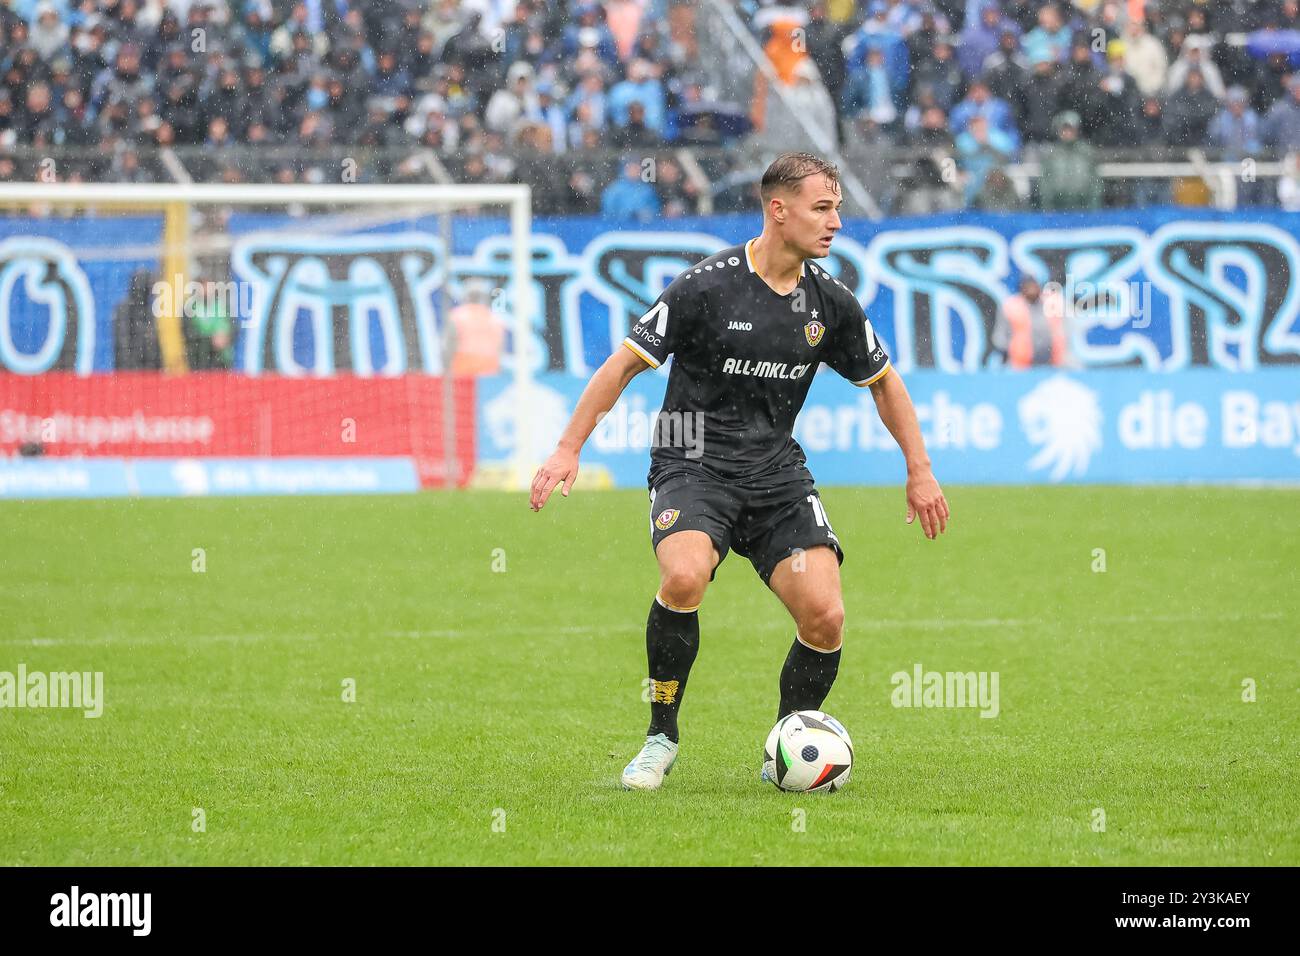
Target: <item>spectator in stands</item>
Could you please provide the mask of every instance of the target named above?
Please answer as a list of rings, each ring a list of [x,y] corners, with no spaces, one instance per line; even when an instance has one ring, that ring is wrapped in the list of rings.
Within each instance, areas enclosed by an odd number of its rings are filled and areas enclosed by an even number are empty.
[[[1006,366],[1018,370],[1039,366],[1069,366],[1073,364],[1065,321],[1064,299],[1057,286],[1045,291],[1032,275],[1024,274],[1020,280],[1019,291],[1002,301],[992,336],[992,347],[1003,355]]]
[[[1060,68],[1058,76],[1058,101],[1080,114],[1083,132],[1090,137],[1103,120],[1100,84],[1102,76],[1094,62],[1089,38],[1081,33],[1072,42],[1067,60]]]
[[[1133,128],[1141,108],[1141,94],[1135,80],[1124,68],[1124,41],[1112,40],[1107,49],[1107,69],[1098,82],[1098,93],[1091,104],[1095,107],[1091,132],[1091,141],[1101,148],[1113,148],[1133,145]]]
[[[916,66],[932,59],[936,42],[942,37],[946,38],[950,45],[956,44],[956,38],[947,19],[938,15],[936,10],[927,0],[920,8],[920,26],[906,35],[905,40],[909,63]]]
[[[897,100],[902,92],[891,87],[889,72],[884,65],[884,51],[878,47],[867,51],[867,62],[863,68],[855,71],[844,90],[843,114],[851,121],[863,114],[882,127],[892,127],[899,116]]]
[[[807,53],[817,67],[823,82],[838,112],[842,106],[842,97],[847,78],[847,72],[842,45],[846,35],[842,25],[828,18],[826,0],[815,0],[810,7],[808,21],[804,26]]]
[[[985,59],[982,76],[992,96],[1006,101],[1010,107],[1018,129],[1024,134],[1027,111],[1027,91],[1030,85],[1029,61],[1020,49],[1020,36],[1016,28],[1008,26],[1001,31],[998,48]]]
[[[1208,131],[1208,144],[1224,151],[1223,159],[1233,161],[1259,154],[1261,143],[1258,114],[1250,107],[1249,97],[1245,89],[1235,85],[1226,92],[1225,105],[1214,118]]]
[[[902,141],[907,143],[922,124],[923,119],[930,110],[937,109],[944,113],[946,126],[946,112],[940,107],[932,89],[924,84],[916,88],[913,99],[903,116],[903,126]]]
[[[722,98],[710,70],[698,70],[699,48],[710,43],[694,26],[698,6],[688,0],[615,0],[548,3],[543,0],[423,0],[372,4],[340,0],[0,0],[0,146],[104,146],[104,156],[83,163],[89,176],[152,176],[147,152],[124,159],[123,146],[203,146],[221,118],[226,128],[211,140],[224,149],[241,143],[436,149],[458,170],[468,149],[480,151],[484,174],[496,181],[514,178],[520,134],[531,144],[530,168],[538,168],[538,142],[557,152],[612,143],[642,151],[659,143],[718,144],[727,124],[703,120],[677,126],[682,106]],[[838,118],[827,127],[847,130],[856,170],[866,176],[874,150],[918,137],[926,115],[964,97],[952,111],[953,133],[965,133],[975,112],[961,86],[976,80],[1009,109],[1009,119],[988,115],[992,128],[1029,144],[1052,140],[1052,117],[1065,107],[1080,112],[1084,137],[1101,148],[1172,138],[1176,148],[1245,142],[1252,108],[1258,137],[1269,148],[1300,147],[1287,54],[1228,44],[1220,37],[1300,23],[1296,0],[1241,2],[1077,0],[1072,4],[1029,0],[746,0],[734,6],[766,41],[763,25],[787,24],[772,36],[774,67],[792,81],[801,61],[817,67]],[[1242,86],[1249,100],[1239,118],[1237,99],[1203,126],[1204,97],[1182,89],[1195,72],[1213,100],[1221,80]],[[258,175],[255,163],[205,162],[181,152],[181,163],[200,176]],[[590,188],[566,187],[567,169],[554,178],[571,201],[590,205],[617,171],[592,169]],[[381,163],[411,182],[429,174],[393,155]],[[795,93],[820,110],[820,83],[809,77]],[[1158,104],[1141,111],[1142,95],[1169,95],[1163,114]],[[1098,57],[1097,36],[1114,41],[1123,22],[1123,40]],[[203,28],[206,50],[190,49],[197,28]],[[941,130],[926,126],[924,139],[940,139]],[[768,108],[772,122],[781,127],[780,109]],[[524,130],[541,123],[549,134]]]
[[[1057,141],[1044,147],[1041,158],[1040,207],[1046,211],[1081,209],[1097,209],[1101,207],[1102,185],[1093,148],[1080,138],[1081,121],[1077,113],[1067,110],[1058,116],[1054,124],[1057,135]]]
[[[1133,145],[1143,147],[1152,147],[1168,145],[1161,98],[1155,95],[1144,97],[1141,103],[1138,117],[1134,129]]]
[[[954,139],[948,127],[947,116],[943,109],[937,105],[926,106],[920,114],[919,121],[915,127],[908,132],[905,141],[907,145],[932,151],[936,150],[951,153],[956,149]]]
[[[590,147],[588,133],[594,138],[594,147],[599,148],[602,143],[602,134],[600,126],[593,120],[594,106],[590,101],[583,101],[578,103],[572,114],[574,119],[568,124],[568,142],[571,149],[580,150]]]
[[[605,188],[601,198],[601,214],[603,218],[618,223],[635,222],[648,223],[660,214],[661,208],[659,198],[653,186],[642,178],[642,165],[633,158],[624,161],[622,176]]]
[[[371,95],[391,97],[413,93],[412,78],[399,62],[397,50],[387,49],[379,53],[375,74],[371,79],[367,92]]]
[[[70,32],[68,26],[60,17],[59,11],[55,4],[47,0],[36,7],[36,21],[30,31],[27,42],[40,56],[43,61],[50,61],[58,54],[66,51]]]
[[[891,88],[907,88],[910,68],[906,44],[900,32],[886,21],[889,6],[881,0],[872,0],[868,7],[868,17],[856,31],[845,38],[842,45],[847,68],[851,74],[865,66],[867,51],[872,48],[883,48],[886,67],[890,71]]]
[[[628,119],[626,124],[611,131],[609,138],[609,145],[622,149],[653,149],[663,144],[662,140],[656,132],[646,125],[645,105],[641,102],[633,100],[629,105]]]
[[[484,125],[490,130],[510,135],[521,120],[538,121],[542,119],[540,102],[534,87],[534,71],[530,65],[522,61],[517,61],[508,69],[506,86],[496,91],[488,102],[484,117]]]
[[[1005,17],[1015,23],[1023,34],[1035,29],[1039,21],[1039,13],[1044,0],[1002,0],[1001,8]]]
[[[981,117],[988,121],[990,128],[1006,136],[1012,147],[1013,152],[1019,149],[1020,141],[1020,134],[1016,127],[1009,105],[1004,101],[992,96],[986,82],[981,79],[977,79],[970,84],[967,95],[952,111],[950,120],[953,133],[959,137],[975,117]]]
[[[14,127],[17,132],[19,142],[30,143],[53,144],[59,124],[59,118],[55,111],[49,86],[43,82],[36,82],[27,89],[23,112],[15,120]]]
[[[666,95],[658,74],[658,68],[643,60],[634,60],[628,65],[627,78],[613,86],[609,93],[608,106],[612,125],[625,126],[628,121],[630,104],[634,101],[641,102],[645,110],[645,124],[659,136],[664,136],[666,119]]]
[[[1190,73],[1194,71],[1200,74],[1205,88],[1218,100],[1222,100],[1226,92],[1222,77],[1217,67],[1208,57],[1208,51],[1211,44],[1207,37],[1189,37],[1184,41],[1182,55],[1171,65],[1166,81],[1166,91],[1172,94],[1183,88]]]
[[[0,87],[0,147],[8,149],[13,147],[17,138],[14,126],[15,119],[12,95],[7,88]],[[1,182],[13,178],[11,174],[0,179]],[[10,157],[1,157],[7,162],[12,163]]]
[[[1042,7],[1037,16],[1038,26],[1025,35],[1022,42],[1023,49],[1032,63],[1042,59],[1049,59],[1056,62],[1063,62],[1069,54],[1072,36],[1070,28],[1065,24],[1059,8],[1056,3],[1049,3]]]
[[[214,116],[209,125],[205,147],[214,153],[231,148],[233,140],[230,134],[228,122],[222,115]]]
[[[561,43],[562,55],[567,59],[576,58],[584,48],[592,50],[609,68],[617,67],[619,63],[618,48],[614,36],[604,21],[602,8],[597,3],[583,3],[575,7],[573,13],[574,22],[565,27]]]
[[[891,10],[886,20],[898,28],[906,39],[919,31],[931,30],[945,34],[953,34],[957,32],[949,18],[930,0],[890,0]],[[927,18],[932,22],[927,27]]]
[[[779,81],[786,85],[793,83],[795,69],[801,61],[807,58],[806,45],[796,31],[801,30],[806,18],[803,11],[791,6],[777,4],[760,9],[754,16],[754,27],[762,30],[768,36],[762,48]]]
[[[668,156],[657,159],[655,185],[661,205],[661,215],[665,218],[675,218],[696,214],[699,197],[699,188],[685,176],[681,167],[675,160]]]
[[[977,17],[966,23],[960,38],[959,63],[967,78],[973,78],[982,74],[987,69],[986,60],[1001,48],[1003,33],[1008,30],[1018,41],[1019,30],[1004,19],[998,4],[992,0],[980,0]]]
[[[458,178],[459,183],[476,184],[490,183],[499,181],[492,177],[482,155],[477,153],[472,153],[465,158],[462,164]]]
[[[590,172],[580,167],[574,169],[568,180],[568,208],[573,215],[589,215],[598,212],[600,201],[600,190],[595,178]]]
[[[1264,144],[1281,152],[1288,153],[1300,149],[1300,72],[1290,75],[1286,83],[1288,95],[1275,103],[1265,119],[1262,135]]]
[[[433,35],[427,31],[422,30],[417,36],[415,48],[409,50],[405,49],[399,50],[400,62],[402,67],[417,85],[423,79],[432,75],[438,63],[434,50],[435,41]]]
[[[955,58],[952,37],[940,36],[935,39],[931,58],[919,64],[911,73],[911,80],[914,90],[924,85],[931,89],[937,101],[945,110],[951,109],[965,88],[966,82],[961,69]]]
[[[131,275],[128,291],[113,313],[113,334],[114,368],[118,370],[156,370],[162,367],[153,307],[153,277],[148,269],[139,269]]]
[[[500,370],[500,360],[504,347],[506,330],[504,320],[491,308],[491,290],[487,282],[479,279],[467,282],[463,301],[451,309],[448,315],[450,329],[449,348],[452,354],[451,370],[452,376],[469,376],[496,375]]]
[[[545,81],[538,86],[539,107],[542,121],[549,129],[553,152],[559,154],[566,153],[568,146],[568,121],[562,103],[564,90],[550,81]]]
[[[566,102],[566,111],[581,125],[601,130],[606,127],[608,114],[608,99],[603,78],[599,73],[591,72],[584,75]]]
[[[1201,145],[1205,142],[1209,125],[1218,110],[1218,101],[1206,88],[1199,70],[1193,69],[1187,73],[1182,88],[1167,98],[1164,106],[1165,130],[1166,141],[1171,145],[1187,148]]]
[[[966,130],[957,136],[956,144],[960,165],[965,177],[963,192],[964,201],[969,206],[984,186],[988,174],[994,169],[1002,166],[1013,159],[1016,151],[1016,144],[1009,135],[993,126],[985,116],[977,115],[972,117]]]
[[[225,295],[218,294],[217,284],[211,280],[203,280],[201,284],[204,294],[200,296],[185,296],[185,316],[183,326],[188,365],[191,370],[230,369],[233,363],[233,324]]]
[[[1024,208],[1024,203],[1006,170],[1000,167],[994,167],[988,172],[983,185],[970,204],[971,208],[987,212],[1008,212],[1019,211]]]
[[[115,62],[111,68],[107,68],[96,77],[91,90],[91,103],[93,108],[98,109],[108,100],[121,99],[130,102],[150,93],[151,83],[142,76],[140,68],[140,49],[132,45],[124,45],[118,50]]]
[[[434,91],[445,100],[448,115],[459,118],[476,113],[479,105],[472,88],[467,80],[464,65],[460,63],[448,63],[435,66],[433,74],[434,80]]]
[[[1125,28],[1124,55],[1124,65],[1127,72],[1133,77],[1141,94],[1147,97],[1158,95],[1164,91],[1168,72],[1168,56],[1163,44],[1147,30],[1146,26],[1141,20],[1134,18],[1129,20]]]
[[[1300,4],[1295,0],[1282,0],[1281,7],[1275,18],[1278,28],[1282,30],[1300,30]]]
[[[937,153],[919,158],[913,165],[911,173],[903,178],[894,192],[890,206],[892,214],[905,216],[924,215],[961,209],[964,204],[950,158],[942,156]]]
[[[89,115],[88,107],[80,90],[75,88],[67,88],[63,94],[62,100],[60,145],[67,147],[89,147],[95,145],[96,140]],[[156,124],[156,116],[151,115],[153,110],[153,100],[146,98],[138,104],[137,124],[139,129],[148,129],[150,120]]]

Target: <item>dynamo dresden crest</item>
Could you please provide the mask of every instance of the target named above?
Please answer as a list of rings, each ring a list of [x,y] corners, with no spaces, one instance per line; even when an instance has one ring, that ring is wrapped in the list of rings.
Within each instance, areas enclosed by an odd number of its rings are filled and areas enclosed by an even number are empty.
[[[826,329],[824,324],[816,320],[811,320],[804,327],[804,331],[806,339],[809,345],[814,347],[818,345],[822,338]]]
[[[656,527],[660,530],[667,530],[672,527],[678,518],[680,513],[679,509],[665,509],[656,517],[655,522]]]

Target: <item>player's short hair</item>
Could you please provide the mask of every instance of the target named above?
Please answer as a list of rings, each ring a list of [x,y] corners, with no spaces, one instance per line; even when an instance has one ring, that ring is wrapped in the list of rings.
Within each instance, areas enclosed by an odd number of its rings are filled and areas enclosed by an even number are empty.
[[[760,188],[760,195],[765,207],[777,190],[786,189],[797,191],[802,180],[810,176],[820,174],[826,176],[838,191],[840,180],[838,166],[813,154],[805,152],[790,152],[781,155],[770,164],[762,178]]]

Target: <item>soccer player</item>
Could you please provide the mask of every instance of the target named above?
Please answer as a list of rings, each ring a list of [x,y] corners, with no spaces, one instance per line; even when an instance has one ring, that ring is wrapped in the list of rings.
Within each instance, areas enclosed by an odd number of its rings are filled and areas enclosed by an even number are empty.
[[[848,288],[809,260],[825,257],[841,224],[838,168],[809,153],[789,153],[776,158],[762,178],[763,230],[760,236],[706,258],[674,280],[587,385],[553,454],[538,471],[531,486],[530,508],[540,511],[558,484],[566,497],[577,479],[580,448],[635,375],[673,358],[648,470],[650,531],[661,580],[647,620],[646,645],[653,695],[647,740],[621,774],[625,789],[657,790],[678,756],[678,711],[699,645],[698,609],[718,565],[730,549],[747,558],[794,618],[795,635],[780,676],[778,717],[797,710],[820,710],[839,668],[844,615],[839,567],[845,556],[791,430],[821,362],[857,386],[870,388],[880,416],[906,457],[907,523],[917,518],[931,541],[946,530],[950,510],[931,468],[911,399],[860,305]]]

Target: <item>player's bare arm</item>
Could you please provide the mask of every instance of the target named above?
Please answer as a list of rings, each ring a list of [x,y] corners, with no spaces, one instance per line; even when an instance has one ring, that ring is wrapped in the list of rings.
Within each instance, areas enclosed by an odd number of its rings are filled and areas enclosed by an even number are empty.
[[[880,418],[903,451],[907,469],[906,497],[908,502],[907,519],[909,524],[919,517],[924,534],[932,540],[945,531],[949,515],[949,506],[938,483],[933,474],[913,403],[902,379],[893,369],[870,385]]]
[[[602,416],[612,408],[627,385],[636,375],[650,367],[643,359],[627,348],[619,347],[595,372],[583,392],[553,454],[537,471],[531,486],[530,507],[535,512],[543,508],[557,484],[562,484],[562,495],[567,497],[578,475],[580,450]]]

